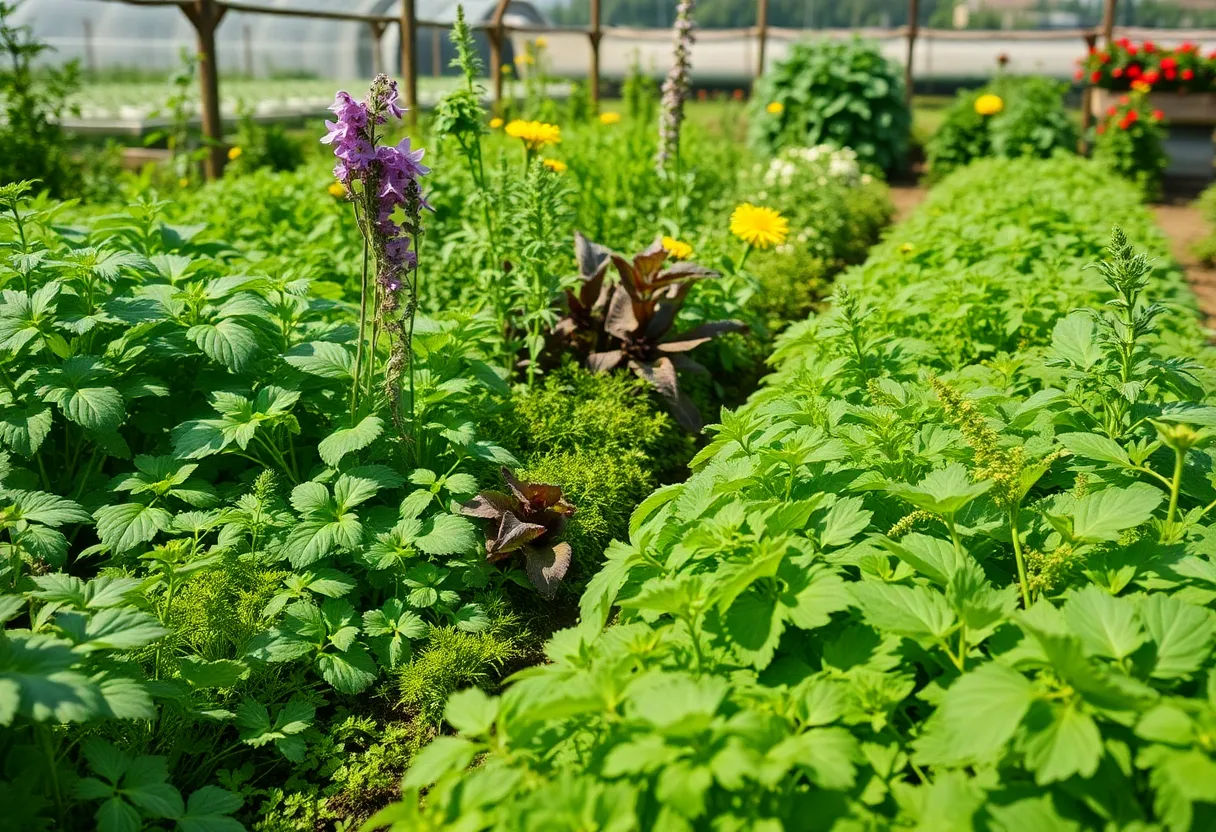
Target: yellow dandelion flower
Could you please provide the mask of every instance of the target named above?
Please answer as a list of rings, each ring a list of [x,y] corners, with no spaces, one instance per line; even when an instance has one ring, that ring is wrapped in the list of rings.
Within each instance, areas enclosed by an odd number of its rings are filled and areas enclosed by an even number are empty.
[[[190,183],[189,179],[185,178],[180,178],[178,182],[180,188],[184,188],[188,187]]]
[[[737,206],[730,218],[730,232],[751,246],[762,249],[782,244],[789,233],[789,222],[780,213],[770,208],[745,203]]]
[[[238,146],[233,146],[228,150],[227,154],[228,160],[234,161],[238,159],[242,154],[242,148]]]
[[[975,102],[974,108],[977,113],[984,116],[989,116],[998,114],[1003,110],[1004,106],[1003,100],[999,96],[992,94],[983,94]]]
[[[529,150],[535,151],[549,145],[556,144],[561,141],[561,131],[559,126],[537,121],[517,120],[510,121],[506,126],[505,130],[508,136],[521,139]]]
[[[543,49],[547,48],[548,44],[547,39],[543,36],[538,36],[534,42],[535,46],[539,49]]]
[[[557,159],[543,159],[542,161],[543,165],[556,173],[564,173],[568,168],[567,164]]]
[[[504,119],[497,117],[495,117],[490,120],[489,125],[490,129],[498,129],[504,126]]]
[[[343,197],[346,193],[346,188],[341,182],[333,182],[328,186],[327,191],[329,194],[335,197]]]
[[[772,101],[766,107],[766,111],[771,114],[776,115],[781,114],[784,110],[784,103],[777,101]]]
[[[515,57],[514,61],[517,65],[522,66],[532,65],[534,62],[534,58],[531,54],[523,53]]]
[[[604,112],[599,115],[599,122],[604,125],[613,125],[619,123],[621,120],[621,115],[616,112]]]
[[[675,260],[687,260],[692,256],[693,252],[691,245],[687,243],[668,236],[663,236],[661,241],[663,246],[667,251],[670,257]]]
[[[900,247],[900,252],[905,255],[911,254],[915,249],[914,245],[909,242],[904,242]]]

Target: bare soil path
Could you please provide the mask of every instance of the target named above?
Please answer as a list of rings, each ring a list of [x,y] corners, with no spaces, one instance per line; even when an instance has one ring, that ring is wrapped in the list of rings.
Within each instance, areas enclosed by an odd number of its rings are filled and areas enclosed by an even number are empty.
[[[906,185],[900,184],[890,186],[890,194],[896,210],[893,222],[900,222],[907,218],[912,211],[924,200],[928,193],[927,189],[919,185]]]
[[[1169,239],[1174,257],[1185,270],[1186,279],[1195,293],[1207,328],[1216,331],[1216,269],[1203,264],[1194,254],[1194,245],[1210,233],[1208,224],[1193,205],[1185,202],[1156,205],[1154,209],[1158,223]]]

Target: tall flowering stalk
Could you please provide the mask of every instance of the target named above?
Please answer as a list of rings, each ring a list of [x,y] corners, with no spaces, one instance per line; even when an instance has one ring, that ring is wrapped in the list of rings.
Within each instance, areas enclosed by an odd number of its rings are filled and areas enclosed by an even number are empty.
[[[373,81],[367,97],[359,102],[344,91],[339,91],[331,109],[337,121],[325,121],[328,132],[320,141],[332,145],[337,162],[333,172],[353,207],[355,218],[364,240],[358,343],[351,393],[352,425],[358,414],[361,394],[370,400],[374,386],[375,351],[381,328],[389,335],[391,346],[385,376],[385,388],[397,428],[404,430],[400,404],[402,372],[409,369],[409,422],[412,430],[414,418],[414,366],[412,344],[419,285],[417,249],[422,230],[421,213],[426,204],[418,179],[431,171],[420,163],[425,151],[412,149],[408,136],[394,146],[377,144],[384,137],[378,130],[392,119],[400,119],[405,111],[398,103],[397,84],[381,73]],[[374,267],[374,281],[369,279],[369,266]],[[366,380],[363,375],[366,350]]]
[[[678,5],[674,27],[673,62],[662,87],[662,94],[659,129],[659,142],[656,165],[661,174],[674,161],[678,168],[681,125],[684,118],[684,105],[689,95],[690,86],[691,50],[694,43],[694,22],[692,17],[695,7],[695,0],[682,0]]]

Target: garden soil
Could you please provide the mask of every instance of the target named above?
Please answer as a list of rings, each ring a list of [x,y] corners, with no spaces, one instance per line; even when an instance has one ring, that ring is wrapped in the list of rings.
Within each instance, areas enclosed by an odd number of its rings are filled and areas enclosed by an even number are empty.
[[[1205,318],[1205,326],[1213,333],[1213,340],[1216,340],[1216,269],[1205,265],[1195,256],[1194,248],[1209,232],[1207,224],[1197,209],[1190,204],[1161,204],[1154,207],[1158,223],[1169,238],[1173,255],[1185,270],[1187,280],[1197,297],[1200,308]]]

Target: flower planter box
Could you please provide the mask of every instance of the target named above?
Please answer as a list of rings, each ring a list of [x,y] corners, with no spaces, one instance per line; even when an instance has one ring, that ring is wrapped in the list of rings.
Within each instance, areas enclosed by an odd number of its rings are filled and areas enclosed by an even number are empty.
[[[1166,175],[1192,180],[1208,180],[1212,178],[1216,161],[1216,147],[1213,143],[1213,129],[1216,125],[1216,93],[1176,93],[1154,92],[1148,95],[1147,101],[1150,107],[1161,110],[1164,115],[1167,133],[1163,146],[1169,160]],[[1091,100],[1091,113],[1098,122],[1105,117],[1107,111],[1124,93],[1095,87]]]
[[[1216,93],[1175,93],[1153,92],[1148,95],[1148,103],[1153,107],[1162,111],[1166,119],[1171,125],[1216,127]],[[1097,118],[1104,116],[1109,107],[1115,104],[1124,93],[1095,87],[1091,100],[1091,113]]]

